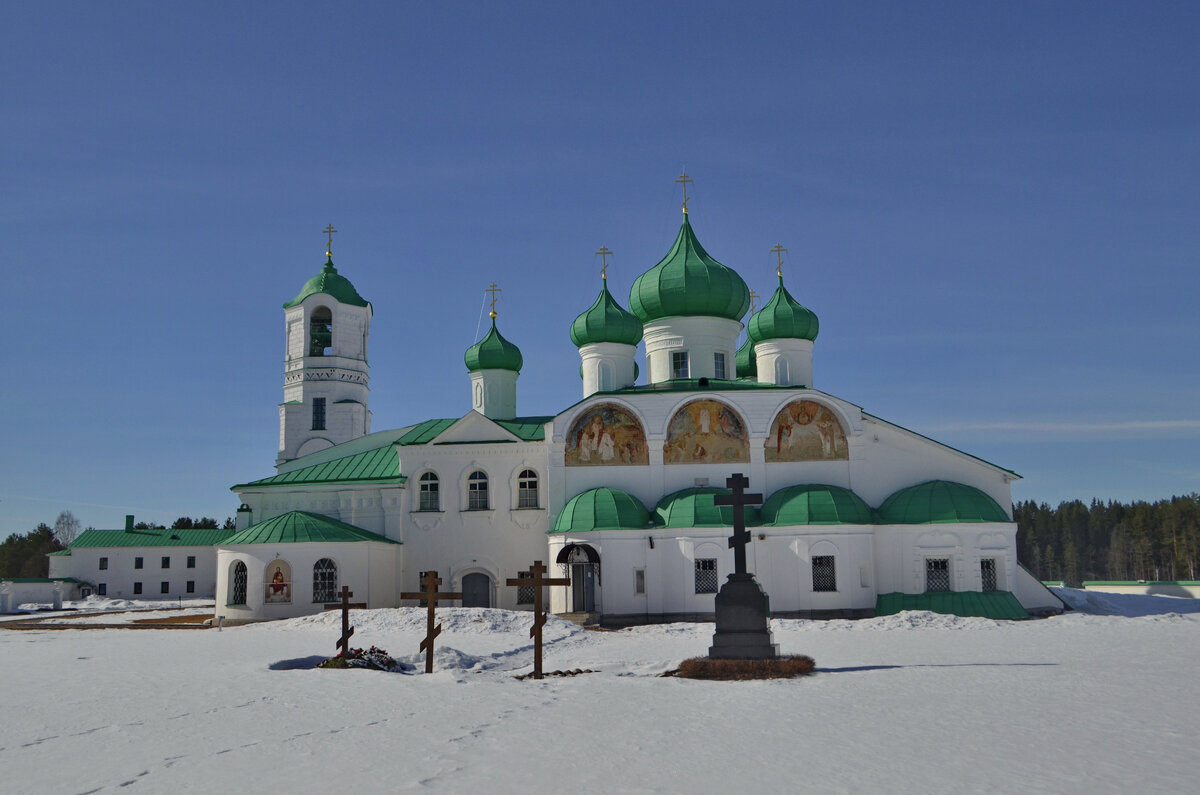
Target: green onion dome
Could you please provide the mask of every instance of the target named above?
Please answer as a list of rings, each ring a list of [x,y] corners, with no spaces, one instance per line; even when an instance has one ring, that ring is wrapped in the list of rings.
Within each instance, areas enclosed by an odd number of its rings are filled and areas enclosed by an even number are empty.
[[[620,306],[610,293],[604,279],[602,290],[593,305],[573,321],[570,331],[571,340],[578,347],[603,342],[636,345],[643,337],[643,327],[641,321],[635,316]]]
[[[988,495],[977,488],[954,482],[934,480],[899,490],[886,499],[878,510],[879,523],[888,524],[968,523],[973,522],[1007,522],[1011,521],[1002,507]]]
[[[635,281],[630,291],[630,310],[645,323],[662,318],[680,316],[709,316],[740,320],[749,308],[749,291],[744,281],[734,270],[723,265],[711,257],[699,243],[685,214],[677,239],[665,258]]]
[[[655,522],[657,526],[669,528],[732,526],[733,521],[732,506],[716,506],[713,498],[719,494],[730,495],[730,490],[717,487],[691,487],[664,496],[658,503],[655,509]],[[749,506],[745,509],[747,522],[754,523],[754,508]]]
[[[283,308],[289,308],[298,305],[311,295],[323,293],[329,295],[341,303],[351,305],[363,307],[367,306],[368,302],[360,296],[350,281],[338,273],[332,262],[332,257],[328,257],[326,263],[318,274],[307,281],[297,296],[291,301],[284,304]]]
[[[871,509],[857,494],[845,488],[822,484],[803,484],[784,488],[771,495],[761,508],[761,513],[764,524],[775,526],[813,525],[818,524],[871,524],[873,520]]]
[[[757,356],[754,348],[754,344],[748,337],[741,347],[737,350],[735,356],[736,378],[753,378],[757,376],[757,366],[756,362]]]
[[[509,370],[519,372],[523,364],[523,358],[519,348],[501,335],[496,326],[496,319],[493,313],[491,329],[484,338],[472,346],[465,352],[464,359],[469,372],[492,369]]]
[[[650,514],[639,500],[626,492],[605,487],[586,490],[572,498],[564,507],[557,518],[552,532],[561,533],[619,529],[646,529],[650,523]]]
[[[775,339],[803,339],[813,341],[817,338],[819,330],[819,322],[815,313],[803,306],[793,298],[784,286],[782,276],[779,276],[778,288],[763,309],[751,316],[747,324],[747,334],[752,343]]]

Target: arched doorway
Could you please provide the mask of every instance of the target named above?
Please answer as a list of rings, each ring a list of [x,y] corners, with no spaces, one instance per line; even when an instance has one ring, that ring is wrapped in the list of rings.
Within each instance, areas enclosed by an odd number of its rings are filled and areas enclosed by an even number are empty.
[[[600,558],[594,547],[584,544],[568,544],[558,554],[555,562],[569,566],[570,578],[571,602],[568,612],[583,613],[596,613],[596,589],[599,584]]]
[[[491,578],[486,574],[476,572],[464,575],[462,579],[462,607],[491,607]]]

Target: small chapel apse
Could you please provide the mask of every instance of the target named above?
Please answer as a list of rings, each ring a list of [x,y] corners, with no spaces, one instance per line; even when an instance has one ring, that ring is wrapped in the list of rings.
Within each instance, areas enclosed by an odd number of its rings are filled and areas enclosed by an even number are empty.
[[[786,462],[840,460],[848,460],[848,447],[845,433],[839,421],[828,408],[811,400],[801,400],[790,403],[781,410],[772,423],[766,443],[765,458],[766,462]]]
[[[664,446],[664,464],[678,464],[742,463],[749,461],[749,442],[746,428],[739,416],[725,404],[711,400],[698,400],[687,404],[679,409],[668,425],[667,436]]]
[[[567,436],[565,458],[565,466],[645,465],[649,464],[648,449],[644,432],[638,420],[620,406],[602,403],[587,410],[574,422]]]

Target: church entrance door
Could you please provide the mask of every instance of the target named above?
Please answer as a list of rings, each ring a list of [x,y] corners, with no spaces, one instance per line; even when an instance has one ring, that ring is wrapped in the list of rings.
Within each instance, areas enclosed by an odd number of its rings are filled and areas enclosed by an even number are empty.
[[[488,575],[480,573],[473,573],[462,576],[462,607],[491,607],[491,581]]]
[[[581,612],[588,613],[595,612],[595,565],[588,563],[571,563],[571,583],[573,603],[573,612]]]

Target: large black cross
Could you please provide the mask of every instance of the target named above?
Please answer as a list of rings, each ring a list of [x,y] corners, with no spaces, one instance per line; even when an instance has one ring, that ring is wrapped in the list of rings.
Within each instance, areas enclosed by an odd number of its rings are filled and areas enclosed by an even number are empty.
[[[348,653],[350,649],[349,644],[349,638],[354,634],[354,628],[349,625],[349,620],[350,598],[354,595],[345,584],[343,585],[340,595],[341,596],[342,622],[342,634],[337,642],[336,647],[341,649],[343,653]]]
[[[542,590],[544,586],[570,585],[570,578],[547,578],[543,576],[547,571],[545,566],[539,559],[529,568],[528,577],[507,579],[507,585],[517,587],[534,587],[534,621],[529,634],[534,640],[534,662],[533,679],[542,679],[542,628],[546,622],[546,614],[543,610]]]
[[[433,673],[433,665],[434,639],[443,632],[441,624],[434,626],[436,602],[440,599],[462,599],[462,593],[454,592],[439,592],[438,587],[442,582],[436,571],[431,570],[426,572],[420,583],[426,588],[424,592],[406,592],[401,594],[401,599],[415,599],[426,600],[428,609],[427,616],[427,635],[420,645],[419,650],[426,652],[425,673]]]
[[[727,487],[733,492],[729,495],[715,495],[714,504],[720,506],[729,505],[733,507],[733,521],[734,535],[728,539],[728,546],[735,551],[735,574],[747,574],[745,547],[751,540],[751,534],[746,530],[744,509],[746,505],[759,505],[764,501],[761,493],[745,493],[745,488],[749,486],[749,480],[742,473],[736,473],[726,480]]]

